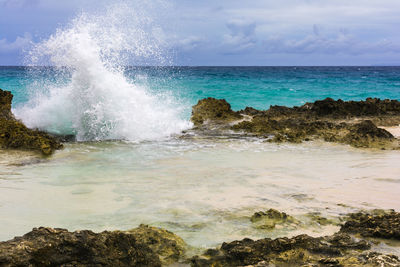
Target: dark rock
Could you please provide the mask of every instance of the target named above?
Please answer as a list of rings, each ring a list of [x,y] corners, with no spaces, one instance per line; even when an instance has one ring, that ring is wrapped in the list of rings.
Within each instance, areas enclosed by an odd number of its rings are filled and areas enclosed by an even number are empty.
[[[57,139],[44,132],[27,128],[23,123],[15,119],[11,111],[12,94],[7,91],[0,90],[0,148],[11,149],[20,149],[40,151],[43,155],[50,155],[57,149],[61,149],[63,146]]]
[[[0,90],[0,118],[2,118],[10,120],[14,118],[11,112],[11,105],[13,97],[13,95],[8,91],[3,91],[1,88]]]
[[[370,245],[365,241],[358,241],[346,234],[335,234],[334,236],[314,238],[307,235],[301,235],[291,238],[279,238],[272,240],[267,238],[254,241],[250,239],[245,239],[222,244],[219,253],[215,253],[202,256],[196,256],[191,259],[192,266],[238,266],[255,265],[261,262],[277,266],[301,266],[305,264],[329,263],[342,264],[350,259],[354,250],[361,251],[370,249]],[[362,258],[357,258],[358,263],[362,262]]]
[[[207,98],[205,99],[199,100],[197,104],[193,106],[191,120],[196,126],[202,125],[205,121],[222,122],[228,122],[241,119],[243,117],[238,113],[233,111],[229,103],[224,99]]]
[[[366,120],[349,127],[349,133],[343,138],[344,142],[352,145],[356,147],[384,147],[385,143],[392,141],[395,139],[393,135],[384,129],[378,128],[371,120]]]
[[[365,101],[350,101],[334,100],[329,98],[324,100],[306,104],[300,107],[295,107],[291,108],[280,106],[271,106],[269,110],[263,111],[258,111],[252,108],[247,107],[242,113],[253,117],[249,120],[242,121],[232,126],[231,129],[243,131],[247,133],[262,137],[269,137],[269,141],[274,142],[289,142],[298,143],[318,139],[330,142],[344,143],[356,147],[387,149],[399,149],[400,145],[399,141],[390,133],[386,130],[377,127],[375,123],[387,126],[400,124],[400,102],[395,100],[382,100],[369,98]]]
[[[379,212],[378,214],[375,210],[375,213],[365,213],[361,212],[355,213],[350,214],[346,222],[341,228],[340,232],[358,234],[364,237],[373,237],[380,238],[393,239],[400,240],[400,213],[395,211],[385,212]]]
[[[312,104],[308,104],[307,107],[311,106],[311,111],[315,113],[318,116],[332,116],[338,118],[369,116],[392,115],[398,115],[400,112],[400,102],[396,100],[381,100],[377,98],[368,98],[364,101],[344,101],[340,99],[336,101],[330,98],[326,98],[325,100],[316,101]]]
[[[0,266],[158,266],[171,264],[179,260],[185,253],[186,245],[183,240],[171,232],[159,228],[141,225],[139,227],[128,231],[118,231],[95,233],[87,230],[83,231],[69,232],[65,229],[37,228],[21,237],[17,237],[12,240],[4,242],[0,242]]]
[[[17,237],[12,240],[0,243],[0,266],[161,266],[161,263],[157,255],[145,244],[138,239],[135,235],[117,231],[109,232],[95,233],[87,230],[83,231],[69,232],[64,229],[60,229],[44,228],[37,228],[21,237]]]

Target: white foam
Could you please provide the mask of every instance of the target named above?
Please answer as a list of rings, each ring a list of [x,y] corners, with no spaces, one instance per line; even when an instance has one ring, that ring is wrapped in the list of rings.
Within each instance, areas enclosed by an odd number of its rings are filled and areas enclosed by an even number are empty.
[[[39,44],[30,52],[29,59],[32,65],[50,64],[57,67],[56,81],[51,81],[55,76],[34,85],[30,101],[25,105],[16,109],[14,113],[29,127],[42,129],[62,134],[74,133],[80,141],[92,140],[123,139],[136,141],[161,138],[181,131],[191,126],[190,122],[182,119],[180,105],[171,97],[152,94],[146,87],[133,84],[124,76],[123,68],[126,64],[146,61],[165,65],[167,59],[163,55],[163,36],[159,27],[155,25],[151,15],[143,10],[144,7],[134,9],[129,5],[121,3],[107,8],[107,11],[95,14],[83,13],[73,20],[68,27],[59,30],[48,39]]]

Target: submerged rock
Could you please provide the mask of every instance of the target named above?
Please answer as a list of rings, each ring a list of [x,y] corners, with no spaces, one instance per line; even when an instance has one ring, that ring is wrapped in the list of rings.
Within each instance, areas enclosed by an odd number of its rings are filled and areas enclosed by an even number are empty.
[[[318,212],[307,213],[306,215],[311,221],[316,223],[321,226],[332,225],[337,225],[339,224],[339,220],[329,219],[320,215],[322,214]]]
[[[241,115],[238,113],[233,111],[229,103],[223,99],[207,98],[205,99],[199,100],[197,104],[193,106],[191,119],[195,126],[199,126],[208,121],[219,122],[230,122],[236,120],[241,119]]]
[[[347,101],[328,99],[306,104],[300,107],[291,108],[280,106],[271,106],[269,110],[263,111],[248,107],[236,113],[230,109],[230,105],[224,100],[208,98],[199,101],[197,105],[193,107],[192,120],[196,125],[206,127],[205,121],[223,123],[234,130],[261,137],[265,137],[272,142],[289,142],[298,143],[311,140],[319,139],[327,141],[347,144],[356,147],[387,149],[400,149],[400,142],[389,131],[377,127],[377,125],[384,126],[391,126],[400,124],[400,102],[396,100],[384,100],[368,98],[364,101]],[[240,120],[240,115],[247,116],[245,120]],[[237,121],[234,125],[230,126],[233,121]],[[216,111],[208,113],[208,111]]]
[[[61,149],[63,146],[57,139],[44,132],[27,128],[23,123],[15,119],[11,111],[11,104],[13,96],[10,91],[4,91],[0,89],[0,147],[7,149],[20,149],[40,151],[43,155],[50,155],[57,149]]]
[[[371,237],[400,240],[400,213],[394,211],[386,212],[381,210],[369,213],[365,213],[361,212],[349,214],[348,218],[346,222],[341,228],[341,232],[349,233],[358,234],[364,237]]]
[[[268,211],[264,212],[256,212],[250,219],[256,228],[261,229],[265,229],[269,230],[274,229],[277,225],[288,226],[292,224],[298,224],[299,222],[293,217],[283,212],[273,209],[269,209]]]

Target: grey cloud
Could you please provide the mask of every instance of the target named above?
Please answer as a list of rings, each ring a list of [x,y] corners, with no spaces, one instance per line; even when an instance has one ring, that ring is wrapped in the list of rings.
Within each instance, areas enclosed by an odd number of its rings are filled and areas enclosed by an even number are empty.
[[[175,48],[177,48],[186,52],[189,51],[193,50],[199,47],[204,41],[204,39],[200,37],[196,36],[190,36],[190,37],[177,41],[175,45]]]
[[[339,54],[359,55],[369,53],[377,53],[400,52],[400,44],[391,41],[385,40],[370,42],[363,41],[358,39],[354,36],[346,29],[341,29],[335,36],[324,36],[319,30],[318,26],[314,26],[313,29],[314,35],[309,35],[299,39],[288,39],[277,36],[270,38],[263,42],[264,51],[271,53],[307,54],[317,53],[322,54]]]
[[[257,37],[255,32],[256,28],[256,24],[252,21],[251,23],[238,20],[240,21],[231,21],[226,25],[230,32],[230,33],[223,36],[222,46],[224,50],[223,54],[232,54],[241,53],[255,47],[257,43]]]

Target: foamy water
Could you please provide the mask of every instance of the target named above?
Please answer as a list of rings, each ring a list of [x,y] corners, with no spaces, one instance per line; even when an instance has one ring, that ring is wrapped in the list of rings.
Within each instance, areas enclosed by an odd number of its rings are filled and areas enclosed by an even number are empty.
[[[170,94],[158,95],[152,94],[146,86],[133,84],[124,76],[123,65],[139,63],[134,59],[164,64],[167,58],[162,52],[162,32],[145,8],[138,10],[126,4],[107,6],[107,11],[93,14],[82,13],[67,26],[59,29],[48,39],[36,45],[29,54],[28,60],[32,66],[48,65],[55,66],[56,73],[41,82],[35,81],[30,87],[30,100],[22,106],[15,109],[13,113],[29,127],[42,129],[59,134],[75,134],[78,141],[120,139],[135,141],[160,139],[178,133],[190,127],[191,123],[183,119],[181,105]],[[47,69],[39,69],[43,72]]]
[[[0,168],[0,223],[2,227],[0,239],[4,240],[24,233],[37,226],[65,227],[70,230],[91,229],[95,231],[133,228],[143,223],[166,228],[180,235],[189,244],[199,248],[214,246],[222,242],[247,237],[255,238],[285,236],[306,233],[316,236],[333,233],[339,229],[334,226],[323,227],[311,222],[306,215],[311,212],[317,212],[329,218],[338,218],[346,213],[362,209],[385,208],[400,209],[400,198],[398,193],[400,188],[400,154],[396,151],[371,151],[323,143],[309,143],[298,145],[265,143],[260,140],[198,139],[171,139],[167,141],[135,144],[122,142],[67,144],[65,149],[40,162],[28,155],[22,157],[14,152],[3,152]],[[252,227],[250,217],[254,212],[274,208],[289,213],[303,222],[300,227],[279,229],[272,231],[258,230]]]

